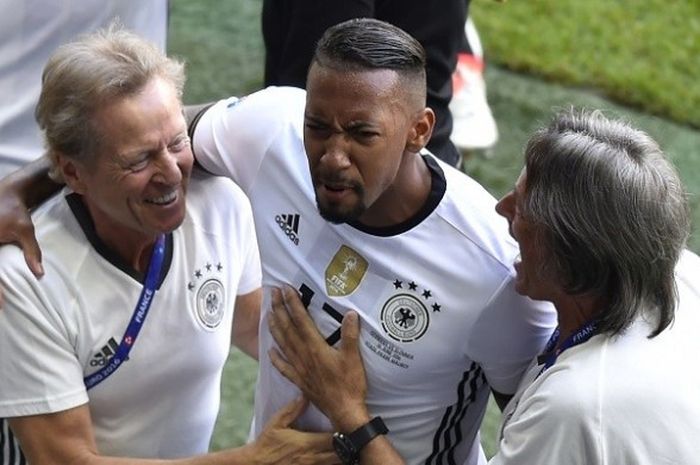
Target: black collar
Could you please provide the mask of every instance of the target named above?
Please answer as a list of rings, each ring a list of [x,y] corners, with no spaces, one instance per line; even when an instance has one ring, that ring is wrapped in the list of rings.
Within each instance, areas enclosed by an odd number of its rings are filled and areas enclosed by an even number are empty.
[[[407,232],[419,224],[432,213],[442,200],[446,191],[446,179],[443,171],[436,161],[431,156],[423,155],[423,158],[431,174],[431,190],[425,203],[416,214],[404,221],[395,225],[380,227],[372,227],[362,224],[357,221],[350,221],[346,223],[352,227],[368,234],[383,237],[395,236]]]
[[[87,208],[83,202],[81,196],[76,193],[71,193],[66,196],[66,200],[71,210],[90,243],[93,247],[103,258],[138,282],[143,284],[145,280],[145,274],[134,269],[128,264],[114,251],[107,246],[98,236],[92,219]],[[165,255],[161,271],[157,288],[159,289],[168,273],[171,265],[173,253],[173,240],[172,233],[166,234],[165,249]]]

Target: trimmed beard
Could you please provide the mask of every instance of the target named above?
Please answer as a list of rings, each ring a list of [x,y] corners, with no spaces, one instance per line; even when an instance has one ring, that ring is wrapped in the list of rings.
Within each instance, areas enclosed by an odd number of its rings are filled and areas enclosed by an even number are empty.
[[[328,207],[324,207],[320,201],[317,193],[315,190],[315,194],[317,209],[322,218],[331,223],[336,224],[341,224],[351,222],[357,220],[366,210],[366,206],[361,202],[357,202],[349,211],[340,211],[336,208]],[[355,186],[354,189],[360,199],[364,198],[364,189],[360,186]]]

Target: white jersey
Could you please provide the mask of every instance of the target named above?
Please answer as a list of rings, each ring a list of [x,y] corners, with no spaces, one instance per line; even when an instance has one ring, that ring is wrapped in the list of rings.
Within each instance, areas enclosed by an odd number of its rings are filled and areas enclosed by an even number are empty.
[[[229,179],[192,179],[187,193],[187,213],[183,224],[166,238],[166,252],[160,282],[149,312],[127,361],[98,385],[87,392],[82,378],[99,370],[114,353],[131,318],[143,287],[143,278],[121,261],[97,238],[88,214],[78,196],[65,191],[48,201],[33,215],[46,273],[39,281],[27,269],[20,250],[14,246],[0,247],[0,281],[6,295],[0,319],[0,418],[53,413],[88,403],[98,448],[103,455],[151,458],[177,458],[206,453],[219,408],[221,373],[230,349],[232,317],[236,296],[254,291],[261,285],[261,270],[250,205],[243,193]]]
[[[34,117],[34,109],[40,96],[42,71],[50,56],[58,46],[76,39],[78,35],[106,27],[115,19],[127,29],[153,42],[164,51],[167,32],[168,0],[2,0],[0,20],[0,178],[43,154],[41,134]]]
[[[372,414],[382,416],[390,431],[389,438],[408,463],[485,463],[478,441],[478,431],[489,393],[487,382],[497,391],[513,394],[530,359],[542,349],[556,320],[552,308],[517,295],[513,287],[514,272],[511,265],[518,248],[508,235],[506,222],[494,212],[495,200],[473,180],[428,155],[424,156],[432,174],[432,194],[423,209],[412,219],[390,228],[368,228],[358,224],[330,224],[318,214],[302,140],[302,124],[306,93],[292,88],[271,88],[241,99],[223,100],[201,115],[192,140],[198,162],[213,173],[231,176],[250,197],[262,252],[263,286],[291,285],[298,289],[318,327],[331,345],[338,342],[342,317],[350,308],[358,311],[361,318],[361,348],[369,385],[367,403]],[[261,357],[255,404],[256,434],[273,412],[298,395],[297,389],[277,372],[266,357]],[[297,426],[313,430],[331,430],[331,424],[316,409],[309,409]],[[265,354],[274,343],[266,325],[268,301],[264,302],[260,333],[260,354]]]
[[[676,270],[679,301],[674,323],[657,337],[648,339],[652,327],[641,318],[617,338],[598,334],[585,343],[564,351],[554,365],[536,377],[543,369],[535,359],[518,392],[504,412],[504,425],[498,454],[488,464],[493,465],[537,464],[542,465],[656,465],[665,464],[700,465],[700,372],[694,359],[700,352],[700,287],[697,280],[700,275],[700,258],[686,250]]]

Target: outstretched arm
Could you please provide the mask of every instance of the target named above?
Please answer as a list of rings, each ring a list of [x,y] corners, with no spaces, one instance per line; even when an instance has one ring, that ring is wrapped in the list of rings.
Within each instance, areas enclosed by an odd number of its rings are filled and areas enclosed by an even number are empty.
[[[338,350],[329,346],[318,331],[295,290],[286,286],[283,290],[272,289],[272,311],[269,322],[270,330],[282,353],[273,348],[270,352],[271,362],[284,376],[299,387],[306,397],[328,417],[339,432],[350,433],[368,422],[372,418],[365,403],[367,389],[365,372],[359,349],[359,318],[356,312],[349,312],[344,316],[341,329],[341,344]],[[405,463],[385,436],[381,435],[371,440],[360,452],[361,465],[397,465]]]
[[[99,454],[94,437],[88,404],[57,413],[15,418],[9,419],[10,426],[18,439],[29,463],[36,465],[63,463],[78,463],[88,465],[245,465],[253,463],[264,465],[301,464],[331,465],[339,463],[332,450],[330,434],[320,433],[306,433],[293,430],[288,426],[307,408],[304,399],[298,399],[279,411],[270,421],[261,435],[255,442],[241,447],[179,460],[168,460],[108,457]]]

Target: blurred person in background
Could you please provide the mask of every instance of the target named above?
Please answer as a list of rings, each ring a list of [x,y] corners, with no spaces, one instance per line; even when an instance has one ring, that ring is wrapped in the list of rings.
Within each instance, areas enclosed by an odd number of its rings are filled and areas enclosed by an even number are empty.
[[[99,29],[117,20],[126,28],[156,44],[164,52],[166,43],[168,16],[168,0],[0,0],[0,98],[0,177],[8,174],[28,162],[40,156],[44,151],[41,134],[34,118],[34,110],[41,90],[41,72],[51,53],[60,45],[74,40],[78,35]]]
[[[421,43],[426,50],[427,92],[427,105],[436,113],[436,123],[428,147],[437,157],[454,166],[460,165],[462,159],[461,150],[480,149],[492,146],[497,140],[496,125],[487,102],[483,77],[483,55],[477,33],[471,21],[467,20],[469,0],[353,0],[340,2],[321,0],[263,0],[262,28],[266,54],[264,85],[306,87],[306,79],[316,43],[327,28],[348,19],[365,17],[379,19],[395,25],[409,33]]]

